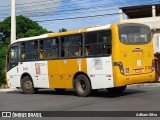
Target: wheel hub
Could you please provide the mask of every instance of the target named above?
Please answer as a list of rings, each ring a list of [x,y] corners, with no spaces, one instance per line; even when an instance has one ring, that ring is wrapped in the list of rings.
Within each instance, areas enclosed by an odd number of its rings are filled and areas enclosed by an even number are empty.
[[[25,84],[25,86],[26,90],[30,90],[32,87],[32,82],[31,81],[27,81]]]

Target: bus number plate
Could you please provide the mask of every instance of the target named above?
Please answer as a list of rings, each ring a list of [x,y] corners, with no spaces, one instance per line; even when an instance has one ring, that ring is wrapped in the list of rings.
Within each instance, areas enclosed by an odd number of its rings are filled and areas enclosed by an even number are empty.
[[[142,72],[142,69],[139,69],[135,70],[136,73],[138,73]]]

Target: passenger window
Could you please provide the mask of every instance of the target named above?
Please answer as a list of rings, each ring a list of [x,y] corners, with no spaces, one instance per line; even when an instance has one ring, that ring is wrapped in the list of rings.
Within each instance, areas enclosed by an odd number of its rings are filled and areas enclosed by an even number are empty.
[[[22,61],[35,60],[39,59],[38,58],[38,41],[27,41],[29,42],[25,42],[21,44],[21,55]]]
[[[51,38],[49,39],[41,40],[40,43],[40,59],[53,59],[58,58],[58,38]]]
[[[82,46],[82,35],[78,34],[80,35],[75,35],[63,37],[61,39],[61,57],[70,58],[74,57],[78,57],[82,56],[83,51]]]
[[[103,31],[99,31],[98,34],[98,42],[101,43],[101,52],[102,56],[104,54],[110,55],[111,53],[111,31],[109,30],[105,30]]]
[[[85,42],[86,40],[85,52],[86,56],[97,56],[110,55],[111,53],[111,31],[109,30],[101,30],[103,31],[90,32],[85,34]]]

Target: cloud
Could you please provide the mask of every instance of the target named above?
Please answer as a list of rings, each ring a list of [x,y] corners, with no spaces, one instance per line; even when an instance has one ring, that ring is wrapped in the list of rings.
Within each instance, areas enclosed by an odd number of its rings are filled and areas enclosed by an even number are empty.
[[[77,5],[75,6],[83,7],[90,6],[92,2],[91,1],[91,0],[80,1],[78,0],[70,0],[71,3]]]
[[[59,6],[61,2],[61,0],[26,0],[28,1],[22,0],[16,0],[16,5],[17,13],[19,14],[28,15],[26,14],[32,15],[36,15],[42,13],[48,13],[52,11],[52,12],[56,11]]]

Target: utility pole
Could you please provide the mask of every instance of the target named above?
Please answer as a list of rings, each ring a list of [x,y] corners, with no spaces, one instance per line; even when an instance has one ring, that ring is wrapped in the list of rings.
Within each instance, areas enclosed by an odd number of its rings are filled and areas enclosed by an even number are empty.
[[[152,16],[154,24],[154,31],[156,31],[156,23],[155,25],[156,21],[156,9],[154,4],[152,7]]]
[[[11,43],[13,43],[16,39],[16,7],[15,0],[11,0]]]

